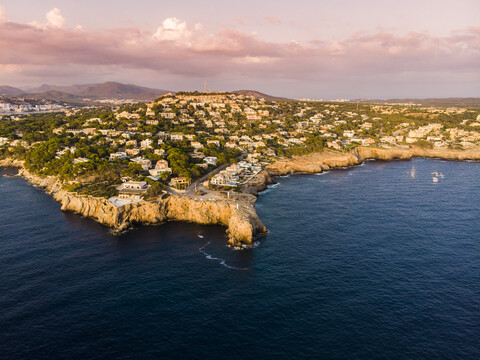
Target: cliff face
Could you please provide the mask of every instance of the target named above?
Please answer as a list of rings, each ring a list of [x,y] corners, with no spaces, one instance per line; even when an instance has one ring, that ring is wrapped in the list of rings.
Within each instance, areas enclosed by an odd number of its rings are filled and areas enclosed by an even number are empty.
[[[417,147],[401,148],[392,148],[388,149],[364,147],[359,147],[354,150],[355,153],[361,161],[368,159],[387,160],[408,160],[414,157],[431,158],[439,158],[449,160],[457,160],[461,161],[466,160],[480,160],[480,148],[474,148],[465,150],[443,149],[426,149]]]
[[[166,218],[183,221],[190,221],[202,224],[221,224],[228,227],[227,231],[230,245],[248,244],[252,244],[254,235],[266,232],[266,228],[258,217],[254,205],[256,198],[252,195],[245,194],[235,201],[220,200],[216,201],[199,201],[184,197],[171,196],[165,202]]]
[[[69,210],[95,219],[99,222],[120,231],[124,230],[136,223],[149,224],[158,224],[168,221],[184,221],[202,224],[217,224],[226,226],[230,244],[237,247],[242,244],[251,245],[255,235],[263,233],[267,230],[258,217],[254,208],[255,196],[243,197],[235,203],[224,200],[214,201],[201,201],[182,196],[171,196],[164,200],[144,202],[129,204],[120,207],[116,207],[107,200],[99,198],[80,196],[63,191],[59,191],[54,194],[54,198],[62,204],[62,210]]]
[[[333,168],[354,166],[360,164],[358,157],[352,153],[345,153],[328,150],[321,153],[314,153],[303,156],[295,156],[290,159],[276,161],[276,162],[267,166],[266,169],[268,173],[274,176],[281,175],[285,175],[293,173],[317,173],[329,170]]]
[[[128,204],[120,207],[116,207],[106,199],[88,196],[83,196],[68,192],[62,189],[61,184],[55,177],[47,177],[43,178],[30,173],[23,168],[20,173],[30,182],[42,188],[48,193],[52,194],[55,200],[59,202],[63,211],[72,211],[94,219],[103,224],[113,228],[118,232],[126,229],[135,223],[150,224],[157,224],[169,221],[184,221],[202,224],[217,224],[226,226],[229,242],[232,246],[251,245],[255,235],[266,232],[266,228],[258,217],[254,205],[256,198],[252,195],[244,194],[235,201],[220,200],[216,201],[206,201],[196,200],[183,196],[171,196],[162,200]]]
[[[367,159],[386,160],[390,161],[393,160],[410,160],[414,156],[411,148],[393,148],[389,149],[377,148],[363,147],[359,147],[354,150],[354,152],[361,162]]]
[[[477,148],[473,148],[465,150],[439,149],[430,149],[412,148],[413,155],[414,157],[433,158],[439,158],[447,160],[455,160],[459,161],[472,160],[480,160],[480,148],[476,147]]]
[[[23,167],[23,162],[19,160],[7,158],[5,159],[0,159],[0,167],[3,166],[19,167],[19,168]]]

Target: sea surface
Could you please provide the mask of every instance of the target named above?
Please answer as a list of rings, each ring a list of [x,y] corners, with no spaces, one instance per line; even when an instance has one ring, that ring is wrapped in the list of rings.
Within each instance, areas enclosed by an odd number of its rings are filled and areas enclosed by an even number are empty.
[[[278,183],[260,195],[256,204],[259,215],[269,230],[267,235],[258,239],[254,248],[238,251],[226,246],[225,227],[180,223],[139,227],[118,236],[112,235],[108,228],[73,213],[64,213],[50,196],[21,179],[0,176],[0,359],[429,359],[480,359],[480,163],[416,159],[402,162],[369,162],[359,167],[333,171],[319,175],[298,175],[277,178]],[[4,168],[0,173],[13,172]]]

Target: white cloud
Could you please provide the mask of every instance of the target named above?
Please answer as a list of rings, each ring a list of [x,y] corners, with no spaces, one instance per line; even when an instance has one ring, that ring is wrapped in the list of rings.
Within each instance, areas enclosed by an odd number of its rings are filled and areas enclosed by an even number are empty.
[[[64,27],[66,23],[66,20],[62,15],[59,9],[57,7],[46,13],[46,18],[49,26],[60,28]]]
[[[162,41],[188,41],[192,33],[188,28],[186,22],[180,19],[174,18],[168,18],[163,21],[162,26],[159,27],[153,37],[157,40]]]
[[[3,23],[7,21],[7,14],[5,6],[1,5],[0,6],[0,23]]]
[[[62,28],[64,27],[66,23],[66,19],[65,18],[61,13],[61,11],[57,8],[55,8],[46,13],[46,17],[47,23],[42,23],[35,21],[28,23],[28,24],[40,29],[44,30],[50,28]]]

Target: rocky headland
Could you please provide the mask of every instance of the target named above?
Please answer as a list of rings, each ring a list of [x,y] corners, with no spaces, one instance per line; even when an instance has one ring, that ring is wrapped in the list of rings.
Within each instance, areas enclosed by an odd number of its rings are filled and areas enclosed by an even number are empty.
[[[197,200],[184,196],[170,196],[160,199],[129,204],[117,207],[104,198],[80,195],[66,191],[62,188],[62,184],[55,176],[41,177],[31,173],[24,168],[22,162],[9,159],[0,161],[0,166],[14,166],[20,168],[19,174],[32,183],[53,196],[56,201],[60,203],[62,211],[72,211],[87,217],[94,219],[100,223],[112,228],[116,232],[120,232],[136,224],[159,224],[169,221],[183,221],[201,224],[213,224],[226,226],[229,244],[235,247],[245,245],[251,245],[255,236],[266,232],[266,228],[258,217],[254,204],[257,197],[247,194],[243,194],[234,200]]]

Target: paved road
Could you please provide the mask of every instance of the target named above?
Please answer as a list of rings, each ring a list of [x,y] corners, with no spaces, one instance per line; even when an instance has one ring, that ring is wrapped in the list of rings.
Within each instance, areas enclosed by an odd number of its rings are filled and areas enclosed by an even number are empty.
[[[225,164],[211,171],[199,179],[190,184],[190,185],[185,191],[184,195],[191,197],[198,197],[198,195],[195,195],[195,188],[207,194],[206,197],[208,197],[208,194],[212,194],[212,196],[218,197],[218,192],[209,190],[202,185],[204,181],[206,181],[209,177],[218,173],[223,170],[232,164]],[[239,160],[243,160],[248,156],[245,152],[240,155]]]
[[[199,179],[191,183],[189,187],[185,191],[184,195],[191,197],[192,197],[196,194],[194,194],[196,188],[201,190],[204,191],[210,191],[201,185],[204,181],[206,181],[210,176],[214,175],[223,170],[231,164],[225,164],[211,171],[210,172]]]

